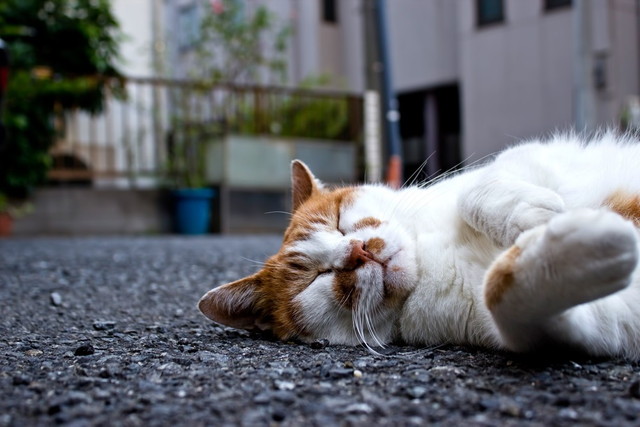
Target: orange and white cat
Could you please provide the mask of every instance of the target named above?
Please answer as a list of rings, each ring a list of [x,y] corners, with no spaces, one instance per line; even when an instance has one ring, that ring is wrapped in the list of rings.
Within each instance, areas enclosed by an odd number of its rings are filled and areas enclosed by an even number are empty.
[[[518,351],[536,350],[550,344],[565,345],[595,355],[610,355],[640,358],[640,278],[638,274],[638,227],[640,223],[640,142],[606,133],[587,143],[570,134],[522,144],[504,151],[490,163],[425,186],[413,186],[397,190],[378,185],[326,189],[299,160],[292,163],[293,213],[280,250],[254,275],[210,290],[199,302],[199,308],[211,320],[237,328],[269,330],[282,339],[325,340],[339,344],[378,346],[394,341],[430,346],[445,343],[474,345]]]

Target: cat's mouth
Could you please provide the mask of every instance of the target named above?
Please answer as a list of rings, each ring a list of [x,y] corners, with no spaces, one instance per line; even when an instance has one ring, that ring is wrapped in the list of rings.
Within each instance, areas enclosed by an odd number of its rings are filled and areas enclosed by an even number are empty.
[[[382,271],[382,284],[385,297],[395,296],[405,294],[408,290],[408,285],[406,282],[405,270],[401,264],[401,258],[402,249],[398,249],[390,255],[386,256],[384,260],[375,259],[376,257],[372,258],[372,261],[380,267]]]

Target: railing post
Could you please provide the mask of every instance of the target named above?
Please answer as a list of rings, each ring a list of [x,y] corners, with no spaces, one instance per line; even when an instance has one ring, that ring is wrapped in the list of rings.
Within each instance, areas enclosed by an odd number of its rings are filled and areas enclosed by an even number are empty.
[[[262,88],[258,87],[255,87],[254,90],[254,127],[256,133],[260,134],[264,132],[264,94]]]

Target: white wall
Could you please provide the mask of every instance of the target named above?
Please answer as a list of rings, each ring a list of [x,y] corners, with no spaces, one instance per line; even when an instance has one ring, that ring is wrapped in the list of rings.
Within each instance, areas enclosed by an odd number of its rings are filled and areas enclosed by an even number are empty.
[[[151,52],[152,44],[152,12],[151,7],[153,0],[112,0],[112,10],[120,24],[121,29],[126,37],[121,44],[121,55],[123,61],[120,68],[124,75],[131,76],[144,77],[153,76]]]
[[[519,139],[537,136],[555,129],[564,129],[572,125],[572,8],[547,13],[541,11],[541,2],[533,1],[510,0],[506,2],[506,22],[477,29],[475,10],[472,2],[461,0],[459,14],[460,72],[462,89],[463,157],[472,161],[499,150]]]
[[[424,88],[457,81],[459,76],[458,61],[457,26],[456,27],[458,2],[449,0],[387,0],[390,57],[392,62],[394,86],[398,92]]]
[[[604,92],[599,94],[598,101],[603,104],[599,111],[599,120],[611,122],[617,120],[621,111],[622,105],[629,95],[638,95],[640,91],[639,82],[640,70],[639,65],[638,27],[639,23],[636,8],[636,0],[609,0],[608,18],[610,23],[607,28],[609,41],[608,50],[607,77],[608,85]]]

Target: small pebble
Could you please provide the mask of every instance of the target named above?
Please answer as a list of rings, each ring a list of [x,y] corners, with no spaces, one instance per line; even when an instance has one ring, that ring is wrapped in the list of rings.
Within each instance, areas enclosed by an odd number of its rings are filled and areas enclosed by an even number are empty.
[[[26,375],[18,374],[20,375],[15,375],[12,380],[12,384],[15,386],[23,385],[27,385],[31,382],[29,378],[30,377],[24,376]]]
[[[361,378],[363,376],[363,372],[357,369],[356,368],[353,372],[353,376],[357,378]]]
[[[291,382],[287,381],[284,381],[276,380],[275,385],[278,390],[292,390],[295,388],[295,384]]]
[[[281,422],[285,420],[286,416],[286,414],[284,411],[280,410],[276,410],[272,415],[272,417],[273,421],[277,422]]]
[[[418,386],[417,386],[410,388],[407,392],[410,398],[418,399],[422,397],[427,393],[427,389],[424,387]]]
[[[86,356],[91,355],[95,353],[95,350],[93,346],[89,343],[90,344],[84,344],[80,346],[74,351],[74,355],[79,356]]]
[[[271,397],[268,393],[264,392],[262,392],[254,397],[253,399],[253,403],[260,404],[266,404],[270,402],[271,401]]]
[[[115,327],[115,322],[113,321],[94,321],[93,326],[94,329],[99,331],[110,330],[114,329]]]
[[[579,414],[574,409],[568,408],[562,408],[558,413],[559,417],[563,418],[568,419],[576,420],[578,418]]]
[[[344,410],[344,412],[349,413],[358,413],[369,414],[373,412],[373,409],[369,404],[365,403],[355,403],[348,405]]]
[[[636,380],[630,385],[629,390],[629,394],[630,396],[635,398],[640,399],[640,380]]]
[[[314,341],[309,346],[313,349],[322,349],[326,347],[329,343],[329,341],[325,339],[322,339]]]
[[[52,292],[50,295],[51,304],[55,306],[60,306],[62,303],[62,299],[61,295],[57,292]]]
[[[352,369],[344,368],[334,368],[329,371],[329,376],[336,379],[341,378],[345,378],[349,377],[353,375],[353,371]]]

